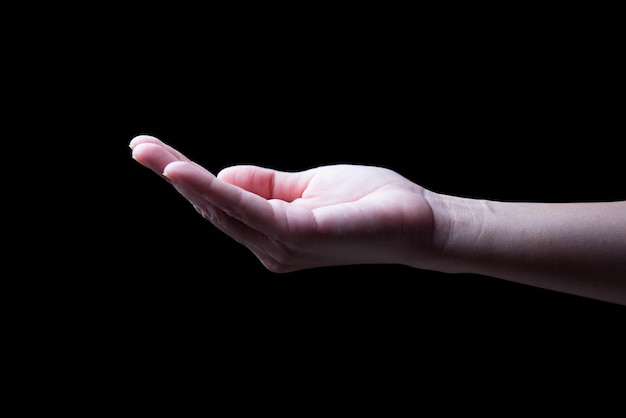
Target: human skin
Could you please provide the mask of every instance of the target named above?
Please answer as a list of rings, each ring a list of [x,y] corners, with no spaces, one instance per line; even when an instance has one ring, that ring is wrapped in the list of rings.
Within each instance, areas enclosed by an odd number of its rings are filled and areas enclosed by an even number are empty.
[[[165,179],[216,227],[250,250],[269,271],[281,273],[326,266],[357,264],[401,264],[421,269],[452,273],[474,273],[609,302],[626,305],[626,201],[554,203],[514,202],[474,199],[433,192],[386,168],[372,166],[343,164],[322,166],[297,172],[287,172],[250,165],[239,165],[226,168],[215,175],[155,137],[141,134],[130,141],[133,158]]]

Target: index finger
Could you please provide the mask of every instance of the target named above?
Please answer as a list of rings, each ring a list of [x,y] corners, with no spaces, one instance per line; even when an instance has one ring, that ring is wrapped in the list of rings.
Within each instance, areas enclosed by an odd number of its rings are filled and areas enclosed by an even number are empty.
[[[163,176],[175,184],[181,184],[192,189],[210,204],[220,209],[230,216],[263,233],[271,236],[276,235],[277,227],[282,226],[277,221],[273,207],[267,199],[219,179],[207,170],[195,164],[181,161],[170,162],[164,169]]]
[[[176,159],[186,161],[191,161],[186,156],[174,148],[165,143],[159,139],[153,136],[149,135],[139,135],[130,140],[129,146],[133,151],[138,145],[147,143],[154,144],[161,147]]]

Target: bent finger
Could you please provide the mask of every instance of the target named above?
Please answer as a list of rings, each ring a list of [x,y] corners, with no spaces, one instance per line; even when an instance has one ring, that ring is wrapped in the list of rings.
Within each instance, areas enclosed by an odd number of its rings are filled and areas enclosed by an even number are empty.
[[[284,226],[277,222],[272,205],[264,198],[227,182],[218,179],[207,170],[197,165],[184,162],[176,161],[167,165],[162,174],[175,185],[185,186],[186,190],[190,189],[197,193],[210,204],[220,209],[226,214],[267,235],[273,237],[280,233]]]

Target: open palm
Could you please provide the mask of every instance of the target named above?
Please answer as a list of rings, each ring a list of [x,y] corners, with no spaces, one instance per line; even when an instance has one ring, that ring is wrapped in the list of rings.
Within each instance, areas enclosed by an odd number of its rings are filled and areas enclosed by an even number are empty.
[[[431,250],[433,219],[433,212],[425,196],[428,192],[394,171],[379,167],[347,164],[329,165],[297,172],[287,172],[249,165],[242,165],[226,168],[216,176],[190,160],[177,150],[150,136],[139,136],[132,141],[133,157],[140,163],[166,178],[196,209],[199,213],[222,231],[246,247],[272,272],[286,272],[321,266],[372,263],[405,263],[417,253],[425,253]]]

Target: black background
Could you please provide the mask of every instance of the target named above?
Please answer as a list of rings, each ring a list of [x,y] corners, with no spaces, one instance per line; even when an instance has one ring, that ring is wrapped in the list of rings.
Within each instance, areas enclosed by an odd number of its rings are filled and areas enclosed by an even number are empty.
[[[154,134],[213,172],[234,164],[255,164],[289,171],[341,162],[383,165],[434,191],[478,198],[530,201],[576,201],[625,199],[622,146],[624,81],[615,27],[602,16],[541,10],[427,10],[323,9],[294,10],[241,7],[237,10],[158,10],[152,5],[138,13],[87,13],[70,25],[59,25],[26,50],[36,63],[28,66],[28,82],[11,84],[21,92],[13,108],[43,111],[37,121],[52,152],[67,144],[71,150],[54,159],[45,179],[55,186],[38,188],[40,195],[21,200],[34,211],[31,225],[41,236],[24,244],[29,253],[38,244],[47,256],[24,268],[57,272],[29,283],[29,299],[45,301],[46,311],[32,322],[47,344],[57,342],[64,348],[65,335],[82,342],[71,353],[89,364],[87,372],[126,376],[116,383],[132,390],[133,382],[153,382],[172,388],[162,377],[186,378],[188,372],[217,379],[227,397],[243,375],[251,385],[264,385],[268,376],[279,376],[285,384],[305,376],[321,378],[339,392],[343,379],[370,381],[374,375],[390,378],[399,369],[415,375],[432,362],[470,384],[481,371],[477,358],[492,365],[502,359],[509,373],[525,374],[524,366],[536,366],[545,355],[555,367],[573,373],[563,351],[592,342],[603,351],[615,347],[622,330],[625,307],[471,274],[451,275],[392,265],[348,266],[316,269],[280,275],[267,272],[249,251],[212,227],[163,180],[131,159],[128,143],[136,134]],[[521,366],[500,356],[520,348],[533,359]],[[26,117],[23,132],[28,133],[33,121]]]
[[[108,101],[107,114],[101,121],[108,146],[115,150],[114,163],[105,171],[119,181],[110,199],[120,210],[124,230],[115,238],[125,250],[125,283],[135,292],[155,292],[157,298],[177,296],[177,300],[215,298],[235,311],[294,310],[313,317],[330,312],[359,315],[378,309],[401,310],[413,317],[416,309],[441,309],[454,317],[475,309],[521,313],[529,308],[616,310],[608,304],[474,275],[447,275],[395,266],[357,266],[330,268],[279,275],[267,272],[251,254],[207,223],[168,184],[130,159],[129,140],[140,132],[156,135],[215,173],[225,166],[246,163],[293,171],[338,162],[384,165],[424,186],[440,192],[491,199],[538,201],[574,201],[624,199],[622,161],[618,141],[622,118],[611,99],[623,92],[619,63],[606,36],[538,23],[533,27],[505,22],[474,26],[390,24],[355,17],[346,26],[344,19],[320,21],[305,18],[262,24],[253,19],[215,27],[191,26],[171,40],[167,26],[158,29],[136,28],[128,61],[113,70],[114,84],[103,80]],[[395,314],[384,313],[386,323],[398,320]]]
[[[214,229],[164,182],[130,159],[129,140],[140,132],[156,135],[215,173],[225,166],[246,163],[296,171],[318,165],[345,162],[387,166],[430,189],[446,193],[492,199],[536,201],[574,201],[624,199],[622,164],[618,141],[622,117],[612,100],[623,91],[619,64],[607,35],[538,21],[531,27],[513,20],[485,25],[456,25],[442,21],[435,25],[392,24],[357,18],[319,21],[301,16],[294,20],[262,24],[254,20],[232,21],[220,31],[203,26],[191,27],[171,41],[167,26],[157,31],[137,27],[131,56],[123,68],[118,69],[107,120],[102,121],[123,171],[123,197],[115,200],[124,211],[124,243],[135,280],[159,283],[174,294],[217,295],[236,304],[244,294],[269,305],[306,306],[314,313],[318,303],[357,312],[384,301],[388,308],[413,310],[417,306],[437,306],[451,312],[479,307],[524,311],[528,306],[615,309],[606,304],[474,275],[445,275],[397,266],[352,266],[276,275],[265,271],[252,254]]]

